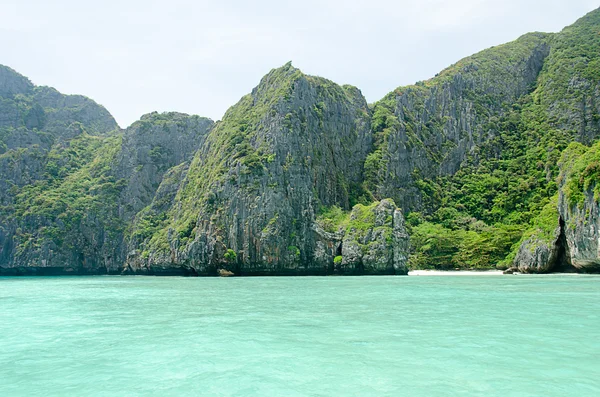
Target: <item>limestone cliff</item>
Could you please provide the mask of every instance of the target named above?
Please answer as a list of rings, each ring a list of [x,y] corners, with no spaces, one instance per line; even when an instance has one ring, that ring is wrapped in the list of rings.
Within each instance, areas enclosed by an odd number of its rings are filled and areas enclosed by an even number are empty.
[[[218,122],[178,113],[149,113],[123,131],[104,107],[83,96],[62,94],[50,87],[38,87],[11,69],[0,65],[0,274],[35,274],[280,275],[336,274],[406,274],[409,267],[465,269],[515,266],[520,272],[599,271],[598,149],[594,144],[600,136],[600,10],[593,11],[557,34],[529,33],[510,43],[491,48],[457,62],[429,80],[395,90],[371,106],[357,89],[303,73],[289,64],[271,71]]]
[[[589,148],[574,142],[563,154],[561,165],[559,200],[558,207],[563,235],[562,243],[572,269],[576,271],[587,273],[596,273],[600,272],[600,158],[600,145],[596,144]]]
[[[48,142],[47,150],[33,144],[36,155],[32,163],[27,156],[20,156],[15,164],[14,157],[21,152],[12,148],[2,157],[27,172],[38,181],[12,190],[16,194],[7,196],[8,205],[4,206],[0,226],[0,274],[87,274],[120,273],[126,256],[126,237],[129,225],[135,214],[151,202],[165,172],[171,168],[189,160],[212,126],[211,120],[175,113],[147,115],[123,132],[116,130],[109,134],[89,134],[87,128],[96,133],[94,127],[78,123],[64,130],[57,126],[65,123],[71,113],[56,115],[57,140]],[[21,172],[15,173],[9,164],[2,169],[9,172],[4,182],[15,184],[23,179]],[[88,107],[88,100],[77,97],[74,103]]]
[[[600,145],[596,144],[589,148],[579,143],[573,143],[564,152],[560,163],[559,190],[557,197],[548,204],[546,208],[534,223],[534,228],[526,234],[514,260],[514,266],[517,270],[529,273],[572,272],[595,273],[600,272],[600,183]]]
[[[367,184],[377,197],[391,197],[406,210],[422,210],[422,192],[417,184],[420,179],[453,174],[458,171],[469,154],[484,142],[492,138],[496,132],[490,124],[490,120],[503,114],[507,107],[531,90],[550,50],[547,34],[536,33],[526,35],[511,43],[489,49],[462,60],[430,80],[406,87],[399,87],[374,105],[373,127],[375,134],[375,150],[370,154],[366,167]]]
[[[541,140],[549,153],[572,142],[561,154],[557,169],[559,173],[557,179],[558,191],[554,200],[547,206],[546,213],[552,216],[541,216],[533,221],[530,231],[526,232],[514,261],[515,267],[522,271],[542,273],[556,271],[600,272],[598,221],[599,213],[597,179],[598,148],[597,144],[589,148],[583,145],[596,141],[600,135],[600,83],[597,30],[600,26],[600,10],[595,10],[558,34],[552,42],[552,50],[546,62],[535,92],[536,106],[544,109],[544,136]],[[533,235],[528,241],[526,238],[533,231]],[[534,238],[545,233],[545,238]],[[555,137],[549,142],[548,137]]]
[[[362,179],[362,164],[371,146],[370,113],[365,100],[358,89],[348,86],[340,86],[325,79],[306,75],[289,64],[270,72],[251,93],[240,100],[213,129],[192,162],[166,215],[154,215],[164,220],[159,229],[143,242],[127,264],[130,272],[164,273],[179,268],[194,274],[215,275],[220,268],[241,275],[288,274],[330,274],[333,270],[336,240],[326,241],[316,229],[316,218],[321,208],[336,206],[348,209],[359,193]],[[369,273],[391,273],[393,268],[379,269],[375,266]]]

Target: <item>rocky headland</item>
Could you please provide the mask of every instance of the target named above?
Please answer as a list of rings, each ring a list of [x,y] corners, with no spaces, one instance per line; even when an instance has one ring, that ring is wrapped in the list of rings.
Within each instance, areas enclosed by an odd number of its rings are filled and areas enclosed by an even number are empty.
[[[292,275],[406,275],[410,269],[498,269],[528,273],[569,272],[600,273],[600,117],[600,10],[593,11],[559,33],[532,33],[461,60],[429,80],[395,89],[375,104],[369,104],[358,88],[305,74],[290,63],[271,71],[218,121],[175,112],[147,114],[123,130],[105,108],[85,96],[61,94],[53,88],[37,86],[12,69],[0,65],[0,275],[119,274],[213,276]]]

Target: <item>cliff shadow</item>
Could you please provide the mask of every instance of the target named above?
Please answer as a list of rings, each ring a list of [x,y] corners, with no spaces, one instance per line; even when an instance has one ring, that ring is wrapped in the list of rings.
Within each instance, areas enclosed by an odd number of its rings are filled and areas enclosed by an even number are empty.
[[[558,238],[554,244],[554,254],[551,260],[552,262],[550,268],[550,272],[570,273],[574,273],[578,270],[572,265],[571,256],[570,250],[567,242],[565,231],[565,222],[562,216],[560,216],[559,221],[560,233]]]

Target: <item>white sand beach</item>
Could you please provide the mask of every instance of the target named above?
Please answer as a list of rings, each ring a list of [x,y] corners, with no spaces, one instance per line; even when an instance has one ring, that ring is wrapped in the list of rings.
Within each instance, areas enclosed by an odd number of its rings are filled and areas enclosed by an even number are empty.
[[[503,272],[500,270],[490,270],[472,271],[468,270],[454,271],[432,270],[413,270],[408,273],[409,276],[496,276],[503,275]]]

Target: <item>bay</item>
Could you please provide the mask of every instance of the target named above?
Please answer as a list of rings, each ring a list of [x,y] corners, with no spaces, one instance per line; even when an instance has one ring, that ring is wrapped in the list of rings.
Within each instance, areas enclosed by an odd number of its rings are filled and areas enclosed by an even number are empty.
[[[0,278],[0,396],[472,396],[600,396],[600,277],[575,275],[521,276],[407,277],[273,277],[237,278],[71,277]]]

